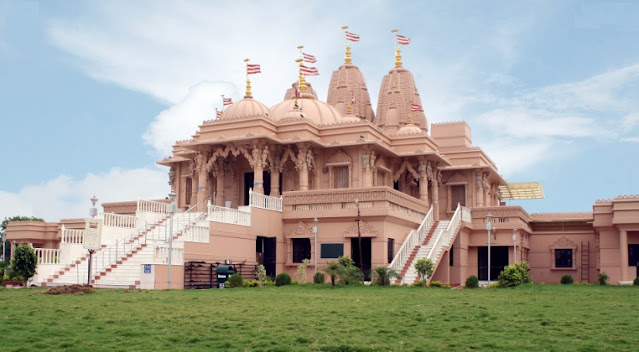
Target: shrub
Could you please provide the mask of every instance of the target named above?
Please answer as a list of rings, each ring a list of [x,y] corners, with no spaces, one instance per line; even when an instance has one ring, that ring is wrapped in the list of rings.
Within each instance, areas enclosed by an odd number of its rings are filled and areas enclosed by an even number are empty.
[[[572,276],[567,274],[562,276],[560,282],[565,285],[569,285],[574,283],[574,280]]]
[[[635,278],[633,282],[633,285],[638,286],[639,284],[639,276]]]
[[[322,269],[329,277],[331,281],[331,285],[335,287],[336,280],[339,274],[340,269],[341,271],[341,266],[336,262],[328,262],[326,266]]]
[[[608,282],[609,276],[604,272],[600,272],[598,276],[598,281],[600,285],[607,285],[607,280]]]
[[[313,278],[313,282],[316,284],[323,284],[325,281],[325,275],[322,273],[319,272],[315,274]]]
[[[386,286],[390,285],[393,278],[400,278],[399,274],[393,269],[389,267],[376,267],[373,274],[373,283],[376,285]]]
[[[291,285],[291,276],[286,273],[281,273],[277,275],[275,281],[275,285],[278,286]]]
[[[522,283],[522,279],[521,272],[513,265],[504,268],[502,272],[498,275],[498,281],[499,287],[514,287],[519,285]]]
[[[225,287],[234,288],[244,287],[244,282],[243,277],[239,274],[235,273],[237,274],[233,274],[230,276],[225,284]]]
[[[11,262],[11,267],[14,272],[21,277],[25,287],[26,285],[26,281],[35,275],[36,271],[37,261],[35,253],[33,249],[25,244],[22,244],[15,249],[14,257]]]
[[[432,276],[434,269],[434,264],[431,259],[419,259],[414,266],[418,273],[419,273],[421,280],[426,280],[430,277]]]
[[[514,266],[519,272],[522,279],[521,283],[524,284],[530,283],[532,282],[532,278],[529,274],[529,267],[527,262],[524,261],[519,263],[515,263]]]
[[[300,265],[299,266],[296,273],[296,279],[298,283],[303,284],[307,283],[307,267],[310,263],[310,259],[304,259]]]
[[[270,281],[270,278],[267,276],[266,271],[264,266],[260,264],[260,265],[257,266],[256,271],[256,278],[259,287],[263,287],[265,286],[267,281]]]
[[[430,286],[431,287],[443,287],[443,285],[441,281],[431,281]]]
[[[474,275],[470,275],[466,280],[465,285],[466,288],[479,288],[478,277]]]
[[[359,268],[354,265],[354,261],[348,256],[343,256],[338,258],[338,266],[337,274],[340,278],[339,282],[346,285],[351,284],[359,284],[363,283],[364,277],[363,273]]]

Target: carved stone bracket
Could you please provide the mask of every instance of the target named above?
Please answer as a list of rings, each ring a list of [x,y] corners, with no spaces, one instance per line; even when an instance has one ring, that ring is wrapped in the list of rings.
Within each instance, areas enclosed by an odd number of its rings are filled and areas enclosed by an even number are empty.
[[[365,221],[360,220],[360,232],[362,237],[377,237],[378,233],[374,228],[374,227]],[[344,237],[358,237],[358,233],[357,222],[354,222],[351,226],[350,225],[344,233]]]
[[[287,237],[313,237],[313,235],[312,228],[307,224],[301,221],[299,221],[294,228],[290,230],[287,234]]]

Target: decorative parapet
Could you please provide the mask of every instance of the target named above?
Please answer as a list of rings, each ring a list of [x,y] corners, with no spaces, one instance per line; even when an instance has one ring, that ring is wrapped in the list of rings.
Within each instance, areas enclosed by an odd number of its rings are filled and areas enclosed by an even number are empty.
[[[375,202],[389,202],[391,208],[418,217],[423,218],[428,211],[428,207],[425,202],[390,188],[381,186],[382,187],[375,187],[355,189],[340,189],[284,192],[283,199],[284,205],[295,211],[322,210],[338,210],[352,208],[354,207],[354,199],[360,200],[360,208],[371,208],[375,207]]]
[[[529,223],[532,219],[530,215],[519,206],[498,206],[494,207],[484,207],[472,209],[472,215],[473,223],[485,223],[486,216],[490,213],[492,216],[492,220],[494,224],[511,223],[515,223],[520,222]]]
[[[534,213],[530,215],[533,220],[593,220],[593,212],[561,212],[559,213]]]

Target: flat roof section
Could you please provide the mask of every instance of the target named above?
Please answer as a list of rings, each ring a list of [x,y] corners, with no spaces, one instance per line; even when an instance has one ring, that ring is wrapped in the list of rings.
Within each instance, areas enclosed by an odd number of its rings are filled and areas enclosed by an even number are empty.
[[[544,199],[544,193],[541,184],[538,182],[521,182],[519,183],[509,183],[504,186],[499,186],[499,191],[501,196],[501,200],[517,200],[540,199]]]

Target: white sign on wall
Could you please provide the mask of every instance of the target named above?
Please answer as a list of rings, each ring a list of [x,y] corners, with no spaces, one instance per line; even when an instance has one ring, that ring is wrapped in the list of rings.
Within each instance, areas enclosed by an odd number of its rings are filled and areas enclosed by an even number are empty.
[[[85,249],[91,249],[95,250],[100,248],[101,244],[101,236],[102,224],[100,220],[96,219],[87,219],[85,226],[85,231],[83,244]]]

